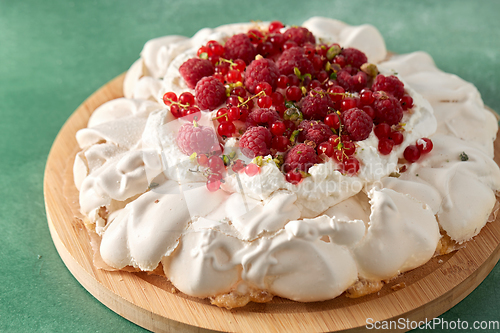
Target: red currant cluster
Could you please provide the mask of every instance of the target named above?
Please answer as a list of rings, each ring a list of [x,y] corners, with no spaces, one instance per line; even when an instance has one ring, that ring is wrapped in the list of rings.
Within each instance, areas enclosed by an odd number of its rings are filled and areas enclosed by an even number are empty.
[[[178,98],[175,93],[171,92],[167,92],[163,97],[163,101],[165,105],[170,106],[170,110],[173,116],[177,118],[184,117],[189,117],[193,118],[195,114],[200,112],[200,110],[195,104],[195,98],[192,93],[188,92],[183,92]]]

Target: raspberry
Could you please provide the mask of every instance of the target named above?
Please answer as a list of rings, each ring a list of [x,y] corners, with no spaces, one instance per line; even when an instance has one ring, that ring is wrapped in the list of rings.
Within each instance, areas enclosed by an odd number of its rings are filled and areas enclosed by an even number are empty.
[[[315,71],[312,63],[307,57],[303,48],[299,47],[292,47],[292,48],[285,50],[281,55],[276,63],[278,67],[281,74],[285,75],[294,74],[294,68],[298,68],[301,74],[305,74],[307,73],[314,74]]]
[[[304,27],[292,27],[288,29],[283,33],[284,39],[286,41],[290,40],[295,42],[298,46],[302,46],[304,43],[309,42],[315,44],[315,38],[311,31]]]
[[[249,158],[253,158],[257,156],[265,156],[270,153],[270,149],[271,144],[272,136],[271,132],[266,127],[257,126],[249,129],[243,134],[239,142],[239,145],[243,154]]]
[[[346,48],[342,50],[340,54],[343,55],[346,62],[346,65],[351,65],[351,66],[359,69],[361,65],[362,65],[367,62],[367,58],[365,54],[361,51],[357,49],[353,48]]]
[[[367,84],[367,74],[352,67],[347,67],[340,70],[337,74],[337,80],[340,86],[341,86],[346,90],[352,92],[358,92],[365,88]]]
[[[213,146],[218,146],[218,141],[215,132],[212,128],[204,126],[197,126],[192,123],[186,123],[181,126],[177,135],[177,143],[182,153],[189,155],[194,153],[201,154],[206,154],[211,152]]]
[[[373,91],[384,91],[387,93],[391,94],[399,100],[404,94],[404,85],[397,77],[393,75],[389,76],[385,76],[381,74],[378,74],[375,79],[372,88]]]
[[[333,133],[329,127],[324,123],[320,121],[315,121],[305,120],[300,123],[298,130],[302,130],[299,135],[299,142],[303,142],[307,140],[313,141],[317,147],[321,143],[328,140]]]
[[[186,82],[189,88],[194,89],[198,81],[204,77],[214,75],[214,67],[210,61],[205,59],[195,58],[191,58],[185,62],[180,66],[179,71],[181,75]]]
[[[248,65],[255,57],[257,55],[257,51],[251,42],[247,34],[238,34],[229,38],[225,44],[225,57],[232,60],[241,59]]]
[[[307,172],[311,166],[318,162],[318,158],[314,148],[312,146],[302,143],[301,143],[289,150],[285,157],[284,167],[285,173],[296,169]]]
[[[201,79],[196,85],[195,90],[195,96],[196,102],[199,108],[203,110],[213,110],[223,103],[226,99],[225,88],[223,84],[219,80],[212,76],[210,76]]]
[[[372,95],[376,96],[373,105],[375,111],[375,115],[374,122],[377,124],[382,123],[386,123],[390,125],[394,125],[399,123],[403,116],[403,111],[401,106],[398,100],[393,96],[382,91],[383,92],[376,92]]]
[[[318,88],[316,88],[308,93],[308,95],[303,99],[302,106],[302,113],[306,119],[324,119],[329,111],[334,108],[335,104],[331,99],[328,93]]]
[[[351,138],[355,141],[361,141],[367,139],[371,132],[373,128],[373,121],[370,116],[360,109],[356,108],[352,108],[342,113],[344,127],[348,133]]]
[[[277,80],[280,75],[279,70],[274,61],[264,58],[254,60],[250,63],[245,72],[245,85],[248,91],[249,91],[253,94],[257,85],[262,82],[266,82],[270,84],[273,90],[275,90],[277,86]]]
[[[280,120],[279,114],[275,111],[267,108],[258,108],[253,111],[247,116],[246,124],[247,128],[263,125],[262,126],[270,126],[277,121]]]

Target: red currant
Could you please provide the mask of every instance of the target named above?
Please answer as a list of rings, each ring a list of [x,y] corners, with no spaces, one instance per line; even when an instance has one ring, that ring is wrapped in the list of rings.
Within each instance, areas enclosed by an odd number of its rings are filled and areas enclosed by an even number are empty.
[[[195,99],[194,95],[189,92],[183,92],[179,97],[178,101],[182,104],[193,105],[194,105],[195,101]]]
[[[282,88],[283,89],[287,88],[288,82],[288,77],[285,75],[281,75],[278,77],[277,84],[278,88]]]
[[[329,157],[332,157],[335,151],[335,147],[333,147],[331,143],[327,141],[326,141],[319,144],[317,149],[319,154],[324,154]]]
[[[258,98],[257,105],[261,108],[269,108],[271,107],[273,102],[271,97],[266,95],[267,96],[262,96]]]
[[[221,123],[229,121],[228,116],[228,109],[226,108],[222,108],[218,110],[216,114],[216,117],[219,123]]]
[[[340,101],[343,99],[345,92],[344,88],[340,87],[342,86],[335,85],[337,86],[331,86],[328,90],[330,97],[334,102]]]
[[[296,170],[292,170],[287,173],[285,177],[287,181],[294,185],[299,183],[302,179],[302,174],[298,171]]]
[[[370,105],[374,102],[375,98],[372,91],[368,89],[363,89],[360,94],[360,101],[362,105]]]
[[[420,157],[421,153],[419,149],[418,149],[416,145],[409,145],[404,151],[404,157],[408,162],[413,163],[417,161]]]
[[[259,94],[262,91],[264,91],[264,94],[268,96],[270,96],[272,93],[272,86],[267,82],[261,82],[257,84],[255,90],[255,94]]]
[[[232,69],[242,72],[244,71],[246,67],[246,63],[241,59],[238,59],[234,60],[232,65],[231,66]]]
[[[299,101],[302,97],[302,93],[301,89],[297,86],[291,86],[286,89],[286,98],[291,101]]]
[[[393,131],[389,136],[389,137],[393,142],[394,140],[394,145],[399,145],[403,142],[404,138],[403,134],[401,132],[397,131]]]
[[[382,155],[386,155],[390,154],[392,150],[394,145],[394,141],[390,139],[387,138],[379,139],[378,150]]]
[[[272,21],[269,25],[269,29],[268,27],[269,32],[275,32],[283,28],[285,26],[279,21]]]
[[[223,160],[218,156],[211,156],[208,160],[208,166],[209,168],[212,173],[222,173],[225,167],[224,164]],[[216,148],[219,149],[219,148],[220,147]]]
[[[277,121],[273,123],[272,122],[270,130],[272,134],[276,136],[280,136],[283,135],[286,129],[286,124],[281,121]]]
[[[352,176],[357,174],[360,168],[360,164],[358,160],[354,157],[349,157],[343,161],[343,169],[348,175]]]
[[[331,113],[326,116],[324,120],[324,123],[331,128],[338,130],[340,126],[340,120],[339,116],[335,113]]]
[[[226,100],[226,104],[229,106],[238,106],[240,103],[238,96],[234,95],[230,95]]]
[[[422,138],[417,140],[416,145],[421,154],[425,154],[430,152],[433,148],[433,144],[431,140],[427,138]]]
[[[225,52],[224,47],[218,43],[213,43],[209,45],[208,53],[211,55],[223,56]]]
[[[357,106],[357,100],[353,97],[344,97],[346,98],[342,99],[341,106],[341,111],[346,111],[352,108],[358,107]]]
[[[252,43],[257,44],[262,42],[264,38],[264,35],[259,30],[255,29],[251,29],[248,31],[248,35]]]
[[[253,163],[249,163],[245,168],[245,172],[248,176],[252,177],[256,175],[260,172],[260,167],[257,165]]]
[[[230,83],[242,82],[242,74],[240,71],[236,70],[229,70],[228,74],[227,75],[227,81]]]
[[[381,123],[381,124],[375,126],[374,130],[374,134],[376,135],[379,140],[386,138],[388,138],[390,133],[391,133],[391,126],[385,123]]]
[[[297,88],[300,84],[300,79],[294,74],[289,74],[288,77],[288,86],[297,86]]]
[[[228,72],[230,67],[229,64],[230,63],[224,62],[216,66],[215,67],[215,73],[217,73],[223,75],[227,75]]]
[[[189,106],[185,112],[185,116],[187,117],[187,120],[191,121],[200,119],[201,111],[198,107],[194,106]]]
[[[343,142],[343,149],[344,153],[348,156],[351,156],[355,153],[356,149],[356,145],[351,141],[347,141]]]
[[[328,143],[329,142],[336,148],[337,148],[340,142],[340,139],[338,135],[333,135],[328,139]]]
[[[227,121],[225,122],[220,123],[217,129],[218,130],[218,134],[223,137],[232,137],[236,130],[236,128],[233,122]]]
[[[215,192],[220,189],[221,181],[219,177],[221,175],[213,174],[212,174],[207,177],[207,181],[206,185],[208,190],[211,192]]]
[[[177,95],[173,92],[168,92],[164,94],[163,99],[165,105],[169,106],[173,103],[171,102],[177,102]]]
[[[197,161],[200,166],[204,167],[208,166],[208,159],[207,155],[203,154],[201,154],[197,156]]]
[[[241,112],[239,107],[233,106],[228,109],[227,116],[229,120],[230,121],[234,121],[240,119],[241,113]]]
[[[197,56],[200,57],[203,53],[208,54],[208,48],[205,46],[203,46],[199,48],[197,52]]]
[[[184,110],[177,104],[172,104],[170,108],[170,111],[175,118],[178,118],[183,117]]]
[[[272,140],[271,144],[272,148],[278,151],[279,152],[284,152],[288,149],[289,139],[285,136],[279,135],[281,136],[276,136],[272,138]]]
[[[403,110],[407,110],[412,108],[413,106],[413,101],[412,97],[408,95],[403,95],[405,96],[401,97],[400,102],[401,105]]]

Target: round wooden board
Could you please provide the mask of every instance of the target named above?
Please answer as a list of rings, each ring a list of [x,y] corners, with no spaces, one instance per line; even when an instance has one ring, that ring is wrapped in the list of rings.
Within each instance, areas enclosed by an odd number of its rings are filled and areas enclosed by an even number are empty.
[[[432,320],[458,303],[476,288],[490,272],[500,258],[500,218],[486,225],[480,234],[458,251],[430,260],[427,264],[405,274],[389,283],[378,293],[355,299],[349,299],[343,295],[331,301],[308,303],[299,303],[276,297],[272,302],[264,304],[250,304],[243,308],[229,311],[212,305],[207,301],[195,299],[179,293],[173,293],[170,285],[161,278],[153,275],[120,271],[112,272],[96,269],[93,264],[92,251],[89,236],[77,213],[78,203],[78,193],[73,184],[72,165],[78,147],[74,133],[86,126],[88,119],[95,108],[107,101],[122,96],[123,74],[104,86],[86,100],[69,119],[59,133],[50,152],[45,171],[44,192],[48,223],[54,243],[63,261],[78,281],[101,302],[120,315],[149,330],[159,332],[201,332],[211,330],[238,332],[288,332],[339,331],[343,330],[364,331],[367,319],[371,317],[374,321],[404,318],[413,321]],[[500,144],[498,139],[495,143],[496,162],[499,162]],[[407,284],[404,289],[390,288],[403,281]]]

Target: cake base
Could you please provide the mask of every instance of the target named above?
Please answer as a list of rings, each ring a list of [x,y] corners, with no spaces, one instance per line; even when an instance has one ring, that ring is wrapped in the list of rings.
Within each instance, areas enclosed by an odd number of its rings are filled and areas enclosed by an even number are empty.
[[[271,302],[263,304],[250,303],[245,307],[229,311],[212,305],[206,300],[196,299],[175,291],[170,284],[160,277],[143,273],[133,273],[122,271],[113,272],[95,269],[89,235],[76,212],[78,205],[78,191],[74,188],[71,168],[78,147],[75,137],[76,132],[87,125],[88,119],[95,108],[109,100],[122,97],[123,74],[108,83],[88,98],[67,121],[59,133],[51,149],[46,166],[44,180],[44,194],[48,223],[53,241],[61,258],[72,274],[92,295],[109,308],[125,318],[149,330],[157,332],[205,332],[211,330],[230,332],[240,331],[265,332],[362,331],[366,330],[367,319],[372,318],[371,322],[403,318],[412,321],[426,321],[438,316],[457,304],[476,288],[488,275],[500,258],[500,216],[493,222],[487,224],[479,234],[464,247],[452,253],[432,259],[425,265],[406,273],[386,284],[380,292],[352,300],[342,295],[330,301],[307,303],[300,303],[276,297]],[[495,140],[495,162],[500,163],[500,139]],[[401,289],[402,281],[407,286]]]

